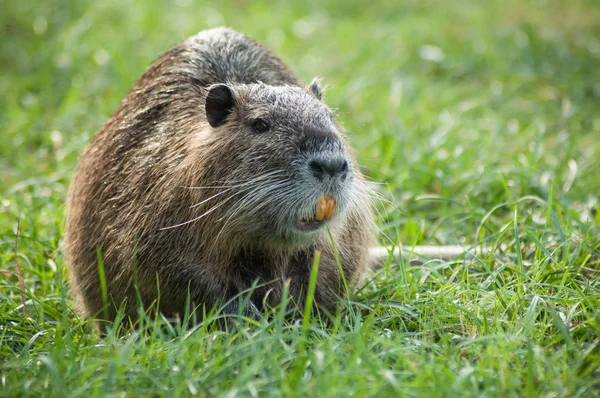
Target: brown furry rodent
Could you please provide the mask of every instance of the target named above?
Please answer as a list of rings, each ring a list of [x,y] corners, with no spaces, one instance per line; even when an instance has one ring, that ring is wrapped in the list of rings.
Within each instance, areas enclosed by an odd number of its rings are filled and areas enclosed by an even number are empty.
[[[114,319],[118,307],[123,306],[126,315],[136,321],[138,294],[145,308],[155,305],[167,317],[182,316],[188,299],[200,315],[214,306],[228,303],[225,311],[248,313],[279,304],[285,280],[289,282],[290,297],[302,307],[315,250],[322,252],[314,301],[321,308],[334,310],[336,298],[345,292],[327,229],[331,232],[346,281],[351,284],[367,266],[368,248],[372,242],[373,221],[366,184],[330,109],[321,100],[321,92],[316,80],[305,89],[281,61],[261,45],[235,31],[221,28],[200,32],[166,53],[146,71],[82,155],[72,180],[67,202],[66,258],[76,290],[90,317]],[[232,298],[256,284],[249,301],[243,309]],[[107,289],[101,289],[98,261],[98,250],[102,257]]]

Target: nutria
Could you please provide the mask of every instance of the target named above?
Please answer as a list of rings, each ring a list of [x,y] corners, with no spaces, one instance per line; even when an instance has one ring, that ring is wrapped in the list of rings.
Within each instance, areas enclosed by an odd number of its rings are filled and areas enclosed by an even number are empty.
[[[283,63],[266,48],[232,29],[219,28],[202,32],[186,40],[159,58],[139,79],[112,117],[104,124],[80,158],[68,193],[65,250],[75,289],[89,317],[114,319],[120,306],[133,321],[137,316],[137,300],[169,317],[181,316],[189,303],[200,313],[228,303],[226,311],[247,313],[279,304],[285,281],[289,282],[289,294],[298,306],[302,306],[315,251],[322,253],[314,298],[319,309],[334,310],[337,297],[344,295],[344,283],[352,284],[366,267],[373,222],[365,181],[331,110],[322,102],[320,84],[315,80],[305,88]],[[246,306],[240,309],[233,296],[254,287]],[[104,270],[104,283],[98,269]]]

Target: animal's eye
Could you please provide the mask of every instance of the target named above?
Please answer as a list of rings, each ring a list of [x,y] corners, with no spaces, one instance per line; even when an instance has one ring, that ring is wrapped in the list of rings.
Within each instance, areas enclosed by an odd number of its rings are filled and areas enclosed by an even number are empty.
[[[263,133],[267,132],[270,128],[269,124],[264,120],[259,118],[260,119],[257,119],[253,122],[252,127],[257,133]]]

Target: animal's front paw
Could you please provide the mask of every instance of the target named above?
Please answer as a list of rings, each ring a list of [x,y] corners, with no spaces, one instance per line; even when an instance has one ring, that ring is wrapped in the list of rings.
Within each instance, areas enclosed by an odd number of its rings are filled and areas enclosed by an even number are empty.
[[[230,302],[223,308],[222,312],[226,314],[235,315],[241,315],[255,320],[259,320],[263,317],[261,313],[254,303],[250,300],[242,298],[236,298]]]

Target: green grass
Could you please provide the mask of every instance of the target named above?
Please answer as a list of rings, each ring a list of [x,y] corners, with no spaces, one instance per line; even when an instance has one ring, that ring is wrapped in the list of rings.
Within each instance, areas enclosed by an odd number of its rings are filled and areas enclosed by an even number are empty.
[[[554,1],[320,1],[277,3],[242,1],[215,2],[211,6],[184,0],[173,2],[64,1],[50,0],[42,2],[0,0],[0,391],[0,396],[308,396],[600,396],[600,216],[597,211],[600,181],[600,3],[592,0]],[[334,320],[326,325],[315,313],[310,319],[289,324],[282,315],[256,323],[242,320],[232,330],[217,332],[208,321],[183,330],[159,320],[126,337],[112,333],[101,339],[72,312],[73,303],[64,273],[62,249],[65,193],[79,153],[148,65],[172,45],[197,31],[222,24],[234,27],[272,48],[306,81],[321,75],[329,87],[325,100],[338,110],[366,173],[389,201],[379,206],[382,244],[460,244],[466,247],[489,247],[495,250],[447,262],[433,260],[417,267],[391,257],[356,293]],[[17,259],[24,280],[25,308],[16,271]],[[15,245],[17,223],[21,232]]]

